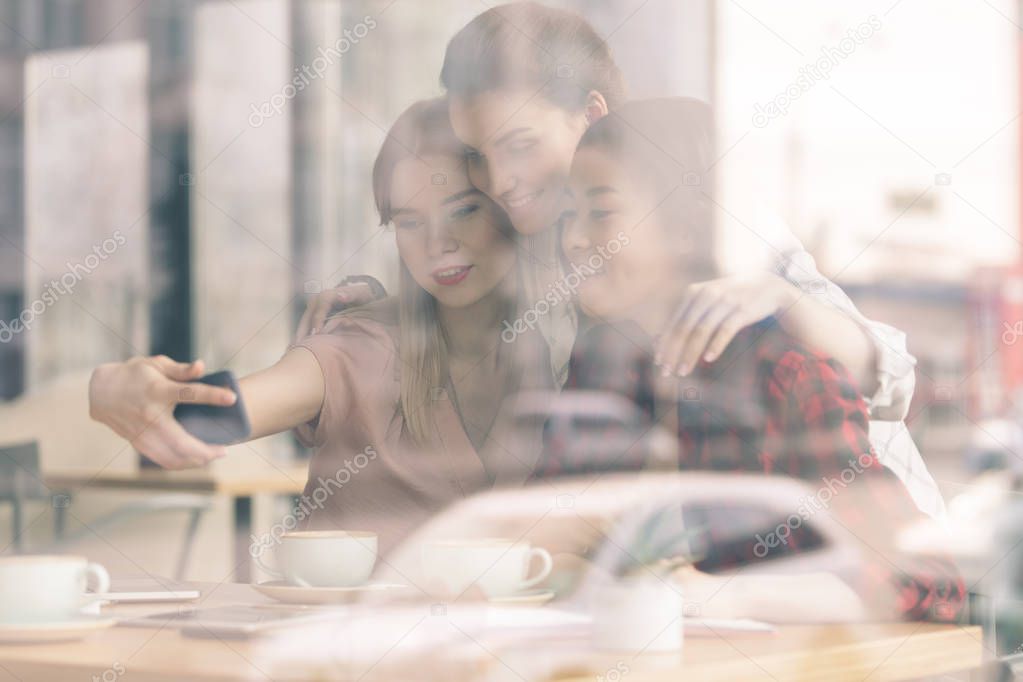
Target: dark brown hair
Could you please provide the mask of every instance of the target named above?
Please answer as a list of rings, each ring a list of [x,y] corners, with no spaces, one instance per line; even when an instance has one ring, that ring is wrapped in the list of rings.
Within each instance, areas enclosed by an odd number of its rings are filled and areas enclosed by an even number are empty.
[[[615,107],[625,99],[624,79],[606,43],[582,16],[574,12],[547,7],[534,2],[515,2],[492,8],[478,15],[457,33],[448,44],[441,73],[441,83],[450,95],[469,97],[499,89],[521,87],[537,90],[549,102],[569,111],[582,109],[591,90],[601,92],[610,109]]]
[[[679,237],[693,242],[693,253],[701,259],[702,265],[711,268],[713,259],[713,203],[715,194],[713,117],[710,107],[702,101],[690,98],[662,98],[628,102],[591,125],[580,140],[578,149],[597,149],[616,162],[628,167],[631,177],[641,178],[643,186],[649,187],[658,204],[657,213],[664,215],[669,226],[682,228]]]

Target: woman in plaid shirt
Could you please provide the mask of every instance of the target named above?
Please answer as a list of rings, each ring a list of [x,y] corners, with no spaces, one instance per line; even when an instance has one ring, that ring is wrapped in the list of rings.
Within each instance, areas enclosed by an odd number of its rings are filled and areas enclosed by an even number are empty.
[[[632,397],[655,423],[660,422],[678,433],[680,469],[785,475],[815,483],[828,513],[862,554],[861,571],[842,582],[827,574],[771,576],[771,608],[810,598],[831,599],[840,613],[918,619],[955,620],[960,614],[966,590],[954,566],[941,558],[902,557],[893,547],[894,530],[921,515],[901,482],[879,462],[868,441],[866,403],[848,371],[837,361],[799,344],[781,329],[777,319],[801,304],[802,294],[794,292],[779,314],[745,330],[717,329],[732,340],[713,363],[700,362],[686,378],[657,376],[656,335],[672,316],[686,286],[710,278],[713,178],[709,173],[711,141],[710,112],[702,103],[682,98],[628,103],[591,126],[581,140],[573,162],[568,206],[559,219],[567,271],[576,273],[578,302],[591,322],[575,342],[566,389],[611,390]],[[718,577],[708,574],[820,548],[822,538],[801,521],[820,511],[820,504],[780,521],[774,517],[751,521],[764,531],[736,542],[733,529],[748,509],[709,508],[687,512],[699,516],[701,555],[695,566],[678,573],[693,593],[743,590],[745,577]],[[635,448],[609,461],[571,461],[557,442],[548,442],[537,477],[643,467]],[[703,318],[701,322],[716,330],[721,321]]]

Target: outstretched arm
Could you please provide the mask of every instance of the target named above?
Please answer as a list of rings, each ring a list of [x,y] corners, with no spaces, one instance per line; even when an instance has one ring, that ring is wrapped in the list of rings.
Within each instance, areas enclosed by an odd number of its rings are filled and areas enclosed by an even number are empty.
[[[293,428],[314,419],[319,413],[324,394],[324,378],[319,365],[311,352],[300,346],[289,351],[273,366],[242,378],[238,383],[248,415],[252,431],[250,438],[254,439]]]
[[[225,447],[206,444],[187,433],[173,417],[175,405],[185,402],[223,406],[233,404],[236,396],[229,390],[190,382],[205,373],[202,362],[177,363],[164,356],[133,358],[125,362],[104,364],[93,371],[89,387],[90,417],[104,423],[132,444],[137,450],[165,468],[176,469],[201,466],[226,454]],[[310,351],[295,347],[272,367],[242,378],[239,385],[252,427],[251,439],[291,428],[315,418],[323,401],[324,383],[321,369]]]

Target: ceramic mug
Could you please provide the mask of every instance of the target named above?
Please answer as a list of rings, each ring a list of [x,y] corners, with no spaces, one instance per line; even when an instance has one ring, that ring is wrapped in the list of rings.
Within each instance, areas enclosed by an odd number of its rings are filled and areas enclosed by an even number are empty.
[[[547,550],[531,546],[526,542],[507,539],[487,539],[444,540],[425,543],[422,549],[424,574],[428,584],[451,596],[459,595],[474,585],[478,586],[488,598],[512,596],[539,583],[550,574],[553,564],[551,556]],[[528,575],[534,557],[541,561],[540,570],[533,576]]]
[[[641,577],[624,579],[604,585],[595,593],[592,608],[593,621],[592,630],[592,644],[599,649],[638,652],[675,652],[681,650],[683,642],[683,599],[678,587],[656,578]]]
[[[378,547],[377,534],[370,531],[297,531],[283,534],[276,549],[277,567],[269,566],[260,555],[255,556],[256,563],[269,574],[293,585],[305,587],[346,587],[362,585],[368,581],[376,562]]]
[[[67,621],[81,615],[82,609],[101,599],[110,586],[109,574],[100,564],[88,562],[84,557],[56,555],[20,555],[0,558],[0,623],[30,623]],[[93,593],[85,592],[89,586]]]

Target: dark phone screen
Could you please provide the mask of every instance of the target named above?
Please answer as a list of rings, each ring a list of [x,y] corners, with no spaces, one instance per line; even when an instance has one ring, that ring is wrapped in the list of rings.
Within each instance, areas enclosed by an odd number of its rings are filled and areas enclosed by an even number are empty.
[[[231,389],[235,392],[239,399],[231,406],[215,406],[184,402],[180,403],[175,407],[174,416],[187,432],[206,443],[217,445],[224,445],[240,441],[247,437],[251,431],[247,415],[235,377],[228,371],[222,371],[199,378],[198,382]]]

